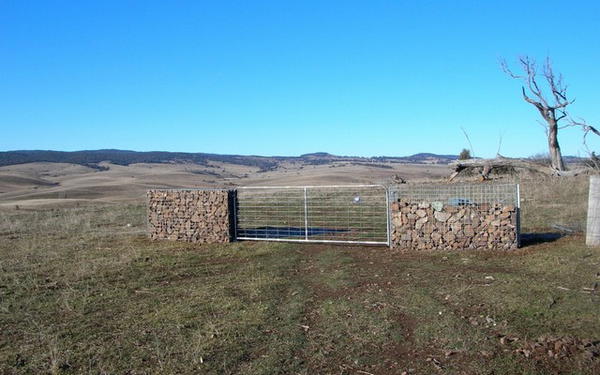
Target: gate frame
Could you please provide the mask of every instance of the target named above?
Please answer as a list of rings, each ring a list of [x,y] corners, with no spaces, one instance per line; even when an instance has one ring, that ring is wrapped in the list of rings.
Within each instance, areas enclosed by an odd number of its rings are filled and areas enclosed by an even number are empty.
[[[375,184],[356,184],[354,185],[320,185],[280,186],[246,186],[236,187],[236,190],[266,189],[296,189],[304,191],[304,221],[305,239],[299,239],[262,238],[242,237],[238,237],[238,213],[237,204],[238,196],[234,201],[233,220],[234,218],[234,236],[235,240],[263,241],[280,242],[318,243],[329,243],[367,245],[384,245],[390,247],[391,243],[390,199],[390,190],[387,185]],[[308,212],[307,189],[317,189],[320,188],[381,188],[385,191],[386,241],[368,241],[346,240],[321,240],[308,238]]]

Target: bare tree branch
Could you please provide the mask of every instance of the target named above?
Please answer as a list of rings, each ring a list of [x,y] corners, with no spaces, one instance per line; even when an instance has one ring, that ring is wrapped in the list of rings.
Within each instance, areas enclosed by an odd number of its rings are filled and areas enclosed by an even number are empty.
[[[468,134],[465,129],[461,126],[461,129],[467,140],[469,144],[471,153],[471,157],[475,157],[475,155],[472,144],[468,135]]]
[[[547,57],[542,67],[542,74],[538,75],[537,65],[534,59],[527,56],[521,56],[518,60],[520,67],[524,74],[515,74],[508,66],[505,60],[501,59],[500,64],[503,71],[513,79],[518,79],[523,83],[522,90],[522,95],[524,100],[532,105],[537,109],[544,121],[544,125],[548,141],[549,152],[551,159],[551,167],[558,171],[562,171],[566,170],[558,141],[558,131],[561,127],[559,122],[565,119],[568,115],[566,107],[574,101],[568,100],[567,87],[563,82],[563,75],[556,75],[553,70],[551,60]],[[538,81],[538,77],[542,77],[545,84],[546,91],[550,91],[551,95],[547,97]],[[551,103],[547,98],[552,99]]]
[[[501,157],[500,152],[502,144],[503,138],[503,134],[501,131],[499,134],[499,141],[498,145],[497,154],[496,152],[497,157]]]
[[[600,136],[600,131],[593,126],[589,125],[584,119],[574,120],[571,117],[569,120],[569,124],[566,126],[574,126],[581,127],[584,133],[584,145],[585,143],[585,139],[590,132],[597,135],[598,136]]]
[[[500,57],[499,62],[504,73],[515,79],[522,79],[523,77],[519,75],[514,74],[512,70],[510,69],[506,60],[507,59],[501,58]]]

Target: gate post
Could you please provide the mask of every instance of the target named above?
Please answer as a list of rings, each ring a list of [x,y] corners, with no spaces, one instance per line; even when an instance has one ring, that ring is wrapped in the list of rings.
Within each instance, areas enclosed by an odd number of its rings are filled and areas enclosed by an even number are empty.
[[[590,176],[589,185],[588,210],[587,220],[586,241],[586,246],[596,246],[600,245],[600,176]]]
[[[237,189],[229,190],[228,198],[229,208],[229,217],[230,225],[231,241],[237,241],[237,236],[238,238],[237,231],[238,224],[237,219],[238,219],[237,206]]]

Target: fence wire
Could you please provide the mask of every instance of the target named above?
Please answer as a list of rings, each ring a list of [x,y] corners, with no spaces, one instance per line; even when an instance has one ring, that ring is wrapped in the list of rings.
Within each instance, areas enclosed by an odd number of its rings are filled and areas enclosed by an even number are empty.
[[[390,187],[390,200],[395,201],[399,199],[403,199],[413,202],[440,202],[444,204],[453,206],[474,205],[485,203],[519,206],[519,190],[517,184],[455,184],[449,185],[435,184],[429,185],[425,184],[417,185],[407,185],[397,185]]]

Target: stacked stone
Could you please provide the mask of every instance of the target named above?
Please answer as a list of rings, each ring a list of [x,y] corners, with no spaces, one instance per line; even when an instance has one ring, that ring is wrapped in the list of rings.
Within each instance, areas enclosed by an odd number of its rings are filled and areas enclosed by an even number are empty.
[[[163,239],[202,243],[221,243],[230,242],[231,237],[230,228],[230,212],[229,205],[231,192],[224,190],[151,190],[147,192],[148,202],[148,221],[150,238],[154,240]]]
[[[515,249],[518,245],[517,235],[518,209],[513,205],[491,204],[481,204],[460,206],[448,205],[438,202],[412,202],[401,199],[391,205],[392,219],[392,247],[405,250],[449,250],[472,249]]]

